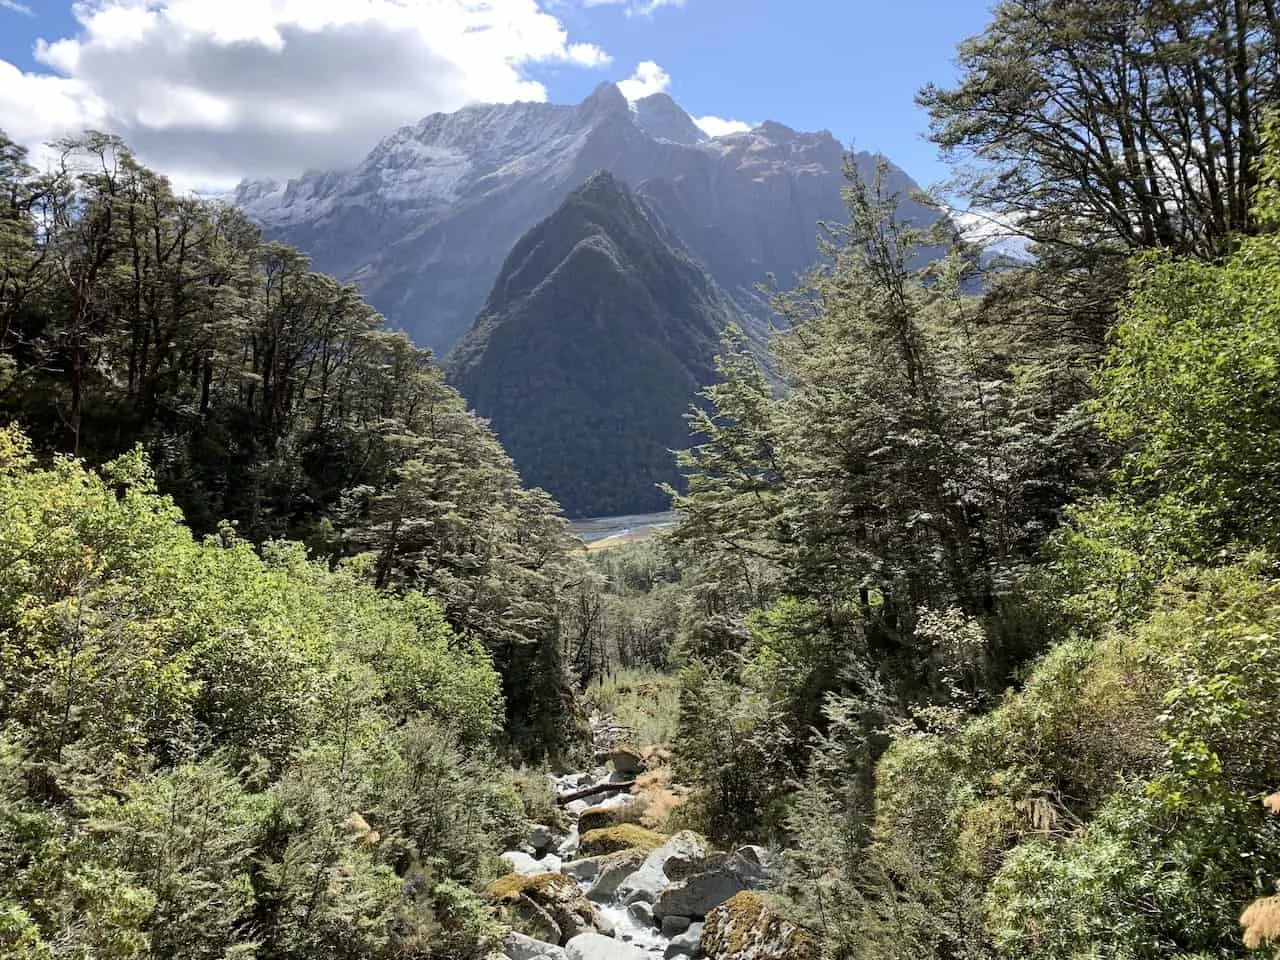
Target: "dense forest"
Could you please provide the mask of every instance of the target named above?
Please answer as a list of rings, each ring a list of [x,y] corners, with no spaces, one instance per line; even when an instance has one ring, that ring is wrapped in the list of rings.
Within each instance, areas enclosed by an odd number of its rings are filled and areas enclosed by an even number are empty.
[[[715,382],[691,411],[674,529],[651,541],[587,554],[577,549],[550,497],[522,487],[509,459],[432,362],[342,286],[220,204],[178,196],[118,141],[95,133],[60,145],[61,166],[37,173],[14,144],[0,141],[0,413],[13,424],[0,433],[0,954],[25,959],[605,956],[502,951],[504,927],[546,931],[533,880],[499,876],[531,827],[561,817],[548,776],[592,764],[588,717],[626,726],[651,781],[643,825],[591,838],[635,869],[666,836],[692,830],[725,847],[761,843],[779,857],[767,907],[732,910],[733,936],[708,921],[701,948],[714,960],[841,958],[1211,958],[1280,951],[1280,116],[1280,16],[1272,0],[1001,0],[986,31],[960,47],[955,86],[921,90],[937,145],[955,161],[957,191],[1028,238],[1035,263],[991,269],[947,227],[905,227],[884,178],[849,174],[847,226],[827,228],[823,260],[798,288],[775,293],[781,323],[767,360],[734,329],[724,335]]]

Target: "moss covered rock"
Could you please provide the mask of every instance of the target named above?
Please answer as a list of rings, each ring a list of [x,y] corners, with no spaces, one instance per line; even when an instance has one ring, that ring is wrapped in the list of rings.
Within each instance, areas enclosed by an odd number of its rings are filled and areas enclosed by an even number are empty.
[[[659,847],[667,840],[667,836],[630,823],[625,823],[603,828],[590,830],[582,835],[580,849],[583,854],[593,856],[633,849],[649,852]]]
[[[706,917],[701,940],[702,948],[709,960],[819,960],[821,953],[818,940],[808,931],[784,917],[769,896],[747,891],[736,895],[710,912]]]
[[[616,804],[590,807],[580,813],[578,821],[578,828],[581,835],[590,831],[613,826],[638,819],[632,803],[618,803]]]
[[[562,944],[583,932],[611,932],[610,926],[571,878],[559,873],[543,873],[532,875],[510,874],[495,881],[486,889],[485,895],[503,921],[517,931],[536,939]]]

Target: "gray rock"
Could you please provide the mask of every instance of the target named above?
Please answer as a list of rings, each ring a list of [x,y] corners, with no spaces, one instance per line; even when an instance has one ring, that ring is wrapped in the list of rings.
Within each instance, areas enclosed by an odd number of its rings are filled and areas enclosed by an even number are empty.
[[[550,849],[553,841],[553,834],[551,828],[542,824],[532,824],[529,833],[529,843],[537,853],[542,853]]]
[[[706,840],[693,831],[681,831],[650,853],[640,868],[617,888],[619,900],[625,904],[641,900],[652,903],[671,880],[667,873],[671,864],[678,862],[682,864],[702,864],[710,852],[710,846]]]
[[[609,759],[614,771],[615,777],[627,780],[632,779],[636,775],[644,772],[645,768],[644,758],[635,750],[625,747],[618,747],[610,752]]]
[[[639,852],[630,850],[602,857],[600,869],[587,893],[589,899],[599,902],[608,901],[614,899],[622,882],[635,872],[642,856]]]
[[[578,828],[575,823],[556,849],[556,853],[561,859],[565,859],[575,856],[578,852],[580,841],[580,836]]]
[[[653,926],[653,914],[651,905],[642,901],[638,901],[628,905],[628,913],[633,920],[638,924],[642,926]]]
[[[684,933],[691,927],[692,923],[691,918],[672,915],[662,918],[661,925],[661,932],[663,936],[672,939]]]
[[[532,939],[552,943],[559,943],[565,933],[548,910],[528,897],[521,895],[516,902],[504,907],[504,920]]]
[[[769,854],[765,847],[757,845],[745,845],[735,850],[734,855],[745,862],[752,863],[764,870],[768,870]]]
[[[537,940],[513,931],[507,934],[503,941],[503,951],[508,960],[567,960],[567,955],[564,949],[556,945]]]
[[[573,937],[566,945],[567,960],[649,960],[648,955],[641,949],[599,934],[586,933]]]
[[[694,875],[665,887],[654,904],[654,915],[660,919],[669,915],[698,918],[702,918],[715,907],[742,891],[752,888],[752,882],[737,873],[727,870]]]
[[[541,860],[537,861],[541,867],[543,872],[559,872],[563,862],[562,858],[555,854],[547,853]]]
[[[501,854],[499,858],[508,868],[510,872],[525,875],[530,875],[547,872],[548,868],[544,864],[540,863],[531,856],[520,851],[508,851]]]
[[[573,817],[577,817],[584,811],[590,808],[590,802],[580,799],[569,802],[564,808],[567,814]]]
[[[596,877],[600,870],[602,863],[608,857],[592,857],[565,862],[560,866],[560,872],[581,882],[592,880]]]
[[[701,943],[703,928],[703,923],[693,923],[685,932],[673,938],[668,945],[663,956],[668,959],[685,956],[694,957],[701,955]]]

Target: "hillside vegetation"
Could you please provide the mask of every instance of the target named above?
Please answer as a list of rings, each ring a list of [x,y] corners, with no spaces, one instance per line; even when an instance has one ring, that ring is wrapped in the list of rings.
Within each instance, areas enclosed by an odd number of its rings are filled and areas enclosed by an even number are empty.
[[[829,229],[828,257],[773,304],[783,323],[765,359],[743,330],[726,329],[669,489],[679,521],[658,536],[590,554],[572,541],[553,499],[522,484],[507,454],[424,353],[393,332],[357,296],[220,205],[179,197],[117,141],[94,133],[65,144],[62,169],[38,175],[7,140],[0,147],[0,413],[14,424],[0,431],[0,955],[28,960],[639,957],[585,890],[666,951],[723,960],[999,960],[1203,960],[1280,952],[1280,209],[1280,19],[1270,0],[1002,0],[985,32],[960,47],[955,86],[922,90],[935,141],[957,161],[958,189],[1026,234],[1033,261],[992,263],[958,239],[904,217],[892,170],[848,178],[848,225]]]

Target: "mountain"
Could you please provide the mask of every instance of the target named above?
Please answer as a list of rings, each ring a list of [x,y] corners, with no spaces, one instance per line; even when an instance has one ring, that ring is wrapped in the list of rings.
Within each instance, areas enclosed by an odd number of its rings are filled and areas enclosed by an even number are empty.
[[[549,490],[572,517],[664,510],[669,503],[656,484],[678,482],[671,449],[687,445],[685,414],[698,389],[712,381],[720,331],[737,314],[734,305],[639,197],[610,173],[600,172],[570,194],[557,210],[523,236],[511,251],[476,322],[447,361],[449,379],[491,424],[527,484]]]
[[[520,103],[470,106],[451,114],[434,114],[393,134],[350,170],[309,173],[288,183],[244,182],[231,198],[274,239],[295,245],[311,256],[316,268],[357,283],[366,297],[394,325],[406,330],[417,342],[443,355],[472,324],[513,245],[597,170],[605,169],[637,191],[740,309],[748,327],[763,331],[769,314],[754,287],[773,273],[784,285],[818,258],[818,222],[841,220],[844,148],[829,132],[802,133],[772,122],[746,132],[710,139],[669,96],[658,94],[629,105],[615,85],[607,82],[579,105]],[[931,223],[936,213],[910,201],[903,210],[910,219]],[[903,171],[890,167],[890,184],[905,193],[915,185]],[[865,175],[872,171],[877,159],[861,152],[853,160]]]

